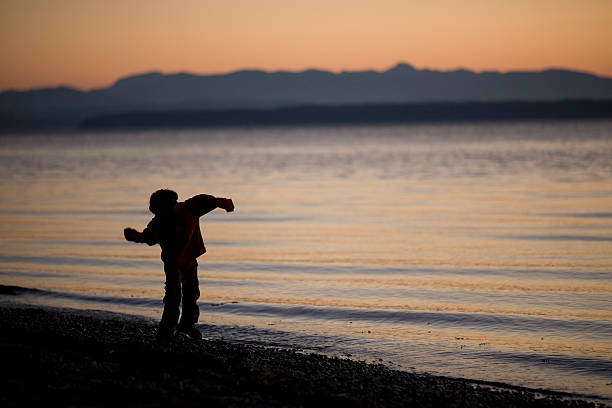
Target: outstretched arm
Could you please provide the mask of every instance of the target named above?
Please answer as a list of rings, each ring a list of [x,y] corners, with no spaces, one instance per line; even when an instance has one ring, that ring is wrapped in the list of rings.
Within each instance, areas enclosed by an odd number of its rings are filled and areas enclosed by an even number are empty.
[[[227,198],[215,197],[211,195],[204,194],[200,194],[193,197],[187,200],[186,203],[191,209],[192,212],[198,216],[201,216],[215,209],[216,208],[220,208],[224,209],[228,212],[232,212],[234,209],[234,205],[232,200]]]
[[[158,241],[155,235],[152,230],[150,223],[143,232],[139,232],[134,229],[129,227],[124,229],[124,233],[125,239],[132,242],[141,243],[146,243],[151,246],[151,245],[155,245]]]

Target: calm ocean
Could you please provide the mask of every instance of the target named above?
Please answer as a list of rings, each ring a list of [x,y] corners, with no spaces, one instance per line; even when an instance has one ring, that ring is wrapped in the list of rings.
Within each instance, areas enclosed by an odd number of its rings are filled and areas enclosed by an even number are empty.
[[[200,219],[209,252],[200,258],[201,324],[205,337],[300,349],[384,363],[399,369],[578,393],[612,399],[612,121],[574,122],[569,121],[393,126],[297,127],[15,135],[0,135],[0,284],[29,288],[16,296],[1,295],[1,301],[114,311],[160,318],[164,280],[159,248],[125,242],[121,231],[127,226],[142,229],[150,218],[147,199],[152,191],[165,187],[176,190],[182,200],[199,193],[233,197],[237,210],[234,214],[218,210]]]

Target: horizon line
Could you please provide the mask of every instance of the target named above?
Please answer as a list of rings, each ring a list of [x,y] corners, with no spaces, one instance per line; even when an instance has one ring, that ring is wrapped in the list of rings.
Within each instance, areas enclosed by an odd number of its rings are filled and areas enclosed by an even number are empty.
[[[24,92],[62,89],[62,88],[74,90],[81,92],[90,92],[105,89],[113,86],[120,81],[129,78],[157,74],[165,76],[182,75],[205,76],[221,76],[234,74],[244,72],[262,72],[267,74],[288,73],[298,74],[312,71],[327,72],[336,75],[347,73],[355,73],[374,72],[380,74],[385,73],[397,67],[405,65],[417,71],[427,71],[443,73],[449,73],[461,71],[467,71],[475,74],[494,73],[498,74],[521,73],[539,73],[558,70],[590,75],[606,79],[612,79],[612,76],[600,75],[590,71],[558,66],[549,66],[537,69],[518,69],[502,70],[492,69],[476,70],[461,66],[448,69],[438,69],[427,66],[419,67],[405,61],[399,61],[388,68],[380,69],[369,68],[350,70],[336,70],[314,67],[310,67],[292,70],[286,69],[267,69],[251,67],[240,68],[227,71],[223,71],[204,73],[183,70],[177,71],[167,71],[156,69],[125,74],[106,85],[85,88],[62,83],[55,85],[46,85],[37,87],[21,88],[10,88],[0,89],[0,94],[7,92]]]

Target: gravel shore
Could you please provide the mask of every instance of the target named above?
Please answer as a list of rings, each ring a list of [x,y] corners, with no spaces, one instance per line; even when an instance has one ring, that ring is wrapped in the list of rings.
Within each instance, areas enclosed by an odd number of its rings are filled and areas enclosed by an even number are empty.
[[[0,305],[0,317],[3,377],[0,395],[0,404],[4,407],[40,405],[86,407],[130,406],[139,407],[162,406],[282,407],[316,406],[357,407],[596,407],[594,403],[555,393],[539,392],[518,388],[493,387],[466,380],[415,374],[390,369],[384,366],[293,351],[178,337],[164,344],[155,341],[155,323],[145,319],[109,313],[8,305]]]

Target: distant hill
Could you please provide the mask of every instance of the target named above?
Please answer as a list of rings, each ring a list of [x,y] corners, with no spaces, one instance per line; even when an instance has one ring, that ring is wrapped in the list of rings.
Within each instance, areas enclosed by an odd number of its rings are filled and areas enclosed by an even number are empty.
[[[402,104],[523,101],[554,101],[574,99],[593,100],[612,100],[612,78],[599,77],[591,74],[558,69],[533,72],[487,72],[477,73],[466,70],[447,71],[419,70],[407,64],[399,64],[384,72],[368,71],[335,73],[316,70],[297,72],[269,72],[250,70],[218,75],[197,75],[185,73],[172,74],[150,73],[122,78],[108,88],[85,91],[65,87],[24,91],[7,91],[0,93],[0,129],[11,129],[51,127],[73,127],[91,117],[139,112],[167,112],[233,109],[275,109],[311,105]]]

